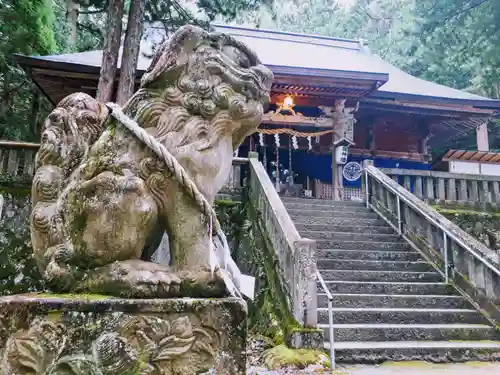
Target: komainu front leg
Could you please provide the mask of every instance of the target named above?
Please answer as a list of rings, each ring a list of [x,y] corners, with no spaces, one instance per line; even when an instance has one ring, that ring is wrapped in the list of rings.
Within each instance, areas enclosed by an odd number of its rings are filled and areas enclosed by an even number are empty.
[[[174,272],[167,266],[139,260],[130,260],[117,262],[92,270],[77,286],[76,291],[113,295],[128,298],[160,298],[183,297],[222,297],[227,295],[225,284],[219,276],[218,272],[211,273],[210,271],[202,272]]]

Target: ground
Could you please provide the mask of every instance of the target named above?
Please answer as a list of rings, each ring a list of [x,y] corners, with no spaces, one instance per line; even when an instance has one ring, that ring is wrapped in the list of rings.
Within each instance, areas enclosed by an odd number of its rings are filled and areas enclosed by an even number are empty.
[[[347,366],[339,365],[333,373],[335,375],[399,375],[403,373],[406,375],[473,375],[496,374],[500,374],[500,362],[496,363],[482,363],[474,362],[458,364],[435,364],[424,362],[404,362],[400,363],[388,362],[377,366],[363,365]],[[328,370],[315,365],[303,370],[292,369],[272,370],[267,370],[255,367],[249,369],[248,375],[281,375],[332,374]]]
[[[483,362],[454,363],[446,364],[437,364],[421,361],[397,362],[386,362],[379,365],[338,365],[336,369],[332,372],[328,369],[318,364],[309,366],[301,370],[293,367],[270,370],[266,369],[264,362],[266,349],[270,348],[269,343],[261,337],[251,337],[247,343],[248,375],[313,375],[317,374],[330,375],[421,375],[471,375],[500,374],[500,362],[491,363]]]

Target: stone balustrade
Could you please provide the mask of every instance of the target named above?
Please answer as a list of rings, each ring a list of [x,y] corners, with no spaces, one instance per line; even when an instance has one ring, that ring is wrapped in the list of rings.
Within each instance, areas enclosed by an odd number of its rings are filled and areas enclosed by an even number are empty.
[[[231,198],[241,198],[241,195],[246,183],[246,178],[244,178],[244,168],[248,169],[248,159],[246,158],[234,157],[233,159],[231,172],[227,181],[218,194],[218,196],[223,198],[227,196]]]
[[[436,202],[455,202],[466,203],[475,205],[479,204],[486,205],[500,206],[500,176],[494,176],[474,175],[422,170],[394,169],[381,168],[380,170],[392,179],[419,198],[431,203]]]
[[[249,188],[250,200],[259,214],[265,233],[273,247],[277,257],[281,274],[284,281],[288,296],[289,306],[294,318],[300,325],[308,327],[315,327],[317,323],[316,269],[316,241],[302,238],[296,229],[285,207],[274,186],[256,155],[252,155],[249,159],[250,174],[249,179]]]
[[[33,177],[35,166],[35,156],[40,146],[41,145],[37,143],[5,141],[0,141],[0,174],[7,176],[12,180],[21,179],[29,183]],[[229,195],[232,198],[240,198],[245,181],[242,174],[242,168],[248,167],[248,159],[235,157],[233,160],[233,166],[227,182],[221,190],[219,196],[224,198]]]
[[[378,169],[366,164],[363,184],[365,197],[368,206],[372,208],[383,217],[415,248],[422,252],[424,256],[441,270],[444,280],[457,286],[467,296],[478,305],[496,322],[500,323],[500,254],[490,249],[454,224],[416,196]]]
[[[0,141],[0,175],[8,176],[12,179],[20,178],[29,180],[33,177],[35,161],[35,156],[40,144],[34,143],[6,141]]]

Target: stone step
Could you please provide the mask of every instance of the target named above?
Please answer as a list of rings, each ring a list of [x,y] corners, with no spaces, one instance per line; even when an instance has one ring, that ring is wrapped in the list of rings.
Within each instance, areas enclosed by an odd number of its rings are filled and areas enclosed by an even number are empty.
[[[389,341],[375,342],[371,341],[365,342],[342,341],[334,343],[336,361],[342,363],[369,364],[377,364],[386,361],[414,361],[423,360],[435,363],[462,362],[471,361],[500,361],[500,341],[489,341],[483,340],[481,341]],[[330,343],[325,341],[325,349],[329,354]]]
[[[423,259],[422,255],[417,252],[408,250],[402,251],[385,251],[363,250],[326,249],[321,249],[316,252],[316,258],[332,259],[342,260],[340,259],[364,260],[398,261],[402,261],[415,262]]]
[[[316,241],[318,249],[335,249],[358,250],[375,250],[388,251],[392,250],[397,251],[402,251],[410,249],[409,245],[401,240],[393,241],[394,242],[368,241],[344,240],[324,240],[320,239]]]
[[[381,233],[368,233],[360,231],[358,232],[343,232],[321,231],[301,231],[300,234],[303,237],[313,239],[324,239],[340,241],[366,241],[389,242],[397,242],[401,240],[400,236],[394,233],[390,234]]]
[[[354,201],[336,201],[325,199],[304,198],[292,197],[280,197],[284,203],[296,203],[311,204],[315,204],[335,206],[361,206],[366,207],[364,202]]]
[[[345,308],[333,307],[333,323],[336,324],[430,324],[465,324],[488,324],[485,318],[474,309],[426,309],[404,308]],[[329,321],[329,317],[328,308],[318,308],[318,323],[326,325]]]
[[[390,226],[372,225],[364,225],[358,226],[348,225],[326,224],[301,224],[295,223],[296,229],[300,232],[307,232],[311,231],[316,232],[328,232],[349,233],[380,234],[395,234],[394,230]]]
[[[420,272],[398,271],[377,271],[355,270],[337,270],[325,269],[320,271],[322,276],[325,281],[343,281],[386,282],[414,282],[418,281],[425,282],[438,282],[442,281],[442,276],[436,272]]]
[[[327,259],[318,258],[317,261],[317,266],[320,271],[323,269],[356,270],[369,271],[371,270],[376,271],[399,271],[422,272],[431,272],[435,270],[430,264],[424,261],[419,262],[397,261],[371,260],[328,259]]]
[[[344,307],[357,308],[427,308],[444,309],[448,308],[457,309],[472,309],[471,304],[461,296],[457,295],[399,295],[377,294],[333,294],[333,307],[340,308]],[[328,307],[328,299],[326,294],[321,290],[318,294],[318,308],[324,308]]]
[[[381,281],[377,282],[369,281],[346,281],[339,280],[335,281],[326,281],[327,289],[333,294],[375,294],[398,295],[459,295],[453,287],[442,282],[405,282],[401,281],[397,282],[393,282]],[[317,289],[319,293],[323,293],[323,289],[318,282]]]
[[[368,211],[364,211],[360,212],[353,210],[344,209],[340,210],[322,210],[300,209],[288,209],[287,211],[292,218],[302,218],[306,217],[325,218],[333,219],[344,218],[344,219],[351,218],[356,218],[354,219],[363,218],[376,219],[379,217],[376,213]]]
[[[295,225],[330,225],[343,226],[347,225],[356,226],[362,226],[366,225],[373,226],[389,227],[383,219],[375,217],[365,218],[355,218],[357,217],[343,218],[337,217],[333,219],[331,218],[308,216],[305,217],[301,216],[291,216]]]
[[[308,203],[284,202],[285,207],[289,210],[301,210],[305,209],[309,210],[324,211],[338,212],[342,211],[353,212],[372,212],[363,205],[334,205],[315,203]]]
[[[334,324],[333,327],[336,342],[341,341],[400,341],[448,341],[452,340],[456,341],[475,340],[498,340],[498,335],[496,331],[493,327],[486,325],[456,324],[378,324]],[[329,328],[328,324],[319,324],[318,327],[324,329],[325,333],[325,341],[329,341]]]

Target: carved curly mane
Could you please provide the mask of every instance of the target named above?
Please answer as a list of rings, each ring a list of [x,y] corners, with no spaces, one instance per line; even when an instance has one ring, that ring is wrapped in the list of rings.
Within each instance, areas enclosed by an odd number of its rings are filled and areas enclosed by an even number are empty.
[[[139,123],[156,128],[156,138],[168,147],[180,147],[197,142],[196,149],[203,150],[212,147],[225,133],[233,134],[233,147],[239,145],[244,138],[257,127],[264,106],[269,100],[268,94],[272,77],[267,69],[263,68],[256,56],[243,44],[228,35],[220,34],[210,34],[197,28],[187,26],[180,29],[170,41],[157,51],[150,68],[143,76],[140,89],[126,105],[125,110],[133,114]],[[169,143],[169,135],[180,132],[184,135],[175,138],[175,145]],[[195,58],[186,59],[185,56],[193,53]],[[230,59],[236,59],[237,65]]]

